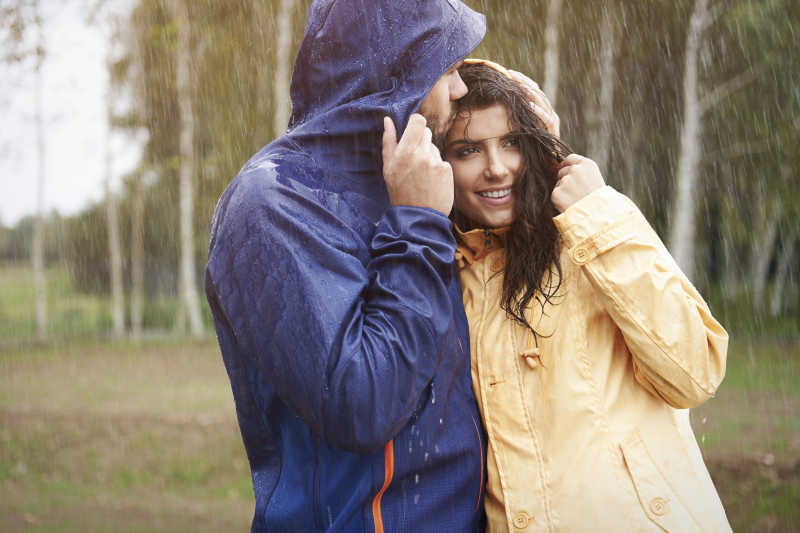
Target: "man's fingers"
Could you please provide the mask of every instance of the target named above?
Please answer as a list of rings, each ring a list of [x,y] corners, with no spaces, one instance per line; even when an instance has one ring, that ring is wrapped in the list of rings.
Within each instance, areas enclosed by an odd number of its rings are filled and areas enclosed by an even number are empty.
[[[530,104],[535,113],[545,124],[550,130],[554,128],[556,119],[553,113],[549,111],[543,107],[537,104],[533,101],[531,101]]]
[[[421,115],[416,113],[411,115],[407,126],[398,144],[399,147],[404,150],[414,150],[425,140],[426,132],[426,119]]]
[[[396,129],[392,120],[390,117],[386,116],[384,119],[384,130],[382,140],[382,152],[384,161],[392,160],[397,147],[397,134]]]
[[[533,99],[535,103],[553,113],[554,111],[551,103],[544,92],[536,82],[523,74],[516,71],[509,71],[514,81],[521,85],[524,90],[528,93],[529,97]]]
[[[538,88],[538,84],[533,80],[524,74],[518,71],[508,69],[513,80],[523,85],[533,86]]]

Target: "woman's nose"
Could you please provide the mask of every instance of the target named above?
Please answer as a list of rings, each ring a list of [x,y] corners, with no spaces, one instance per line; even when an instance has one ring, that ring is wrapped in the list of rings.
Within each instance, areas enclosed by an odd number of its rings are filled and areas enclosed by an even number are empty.
[[[498,154],[489,152],[487,163],[485,170],[485,175],[487,179],[501,179],[506,177],[508,173],[508,168],[504,163]]]

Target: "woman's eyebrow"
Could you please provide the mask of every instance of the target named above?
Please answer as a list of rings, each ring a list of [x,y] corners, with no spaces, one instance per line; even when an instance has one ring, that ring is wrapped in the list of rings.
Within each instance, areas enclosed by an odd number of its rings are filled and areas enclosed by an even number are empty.
[[[510,132],[503,135],[489,137],[478,139],[473,139],[467,138],[457,139],[448,143],[448,146],[459,144],[478,144],[495,139],[505,139],[509,137],[514,137],[520,134],[517,132]]]

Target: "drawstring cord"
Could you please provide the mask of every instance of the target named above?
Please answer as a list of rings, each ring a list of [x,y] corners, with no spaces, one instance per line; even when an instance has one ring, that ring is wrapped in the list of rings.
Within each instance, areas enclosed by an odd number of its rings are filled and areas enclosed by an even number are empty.
[[[533,369],[540,365],[544,366],[541,360],[541,353],[538,344],[538,336],[532,327],[533,326],[529,326],[525,346],[527,347],[519,354],[530,368]],[[534,308],[531,304],[531,314],[529,324],[533,322]],[[531,338],[533,341],[533,346],[531,346]]]

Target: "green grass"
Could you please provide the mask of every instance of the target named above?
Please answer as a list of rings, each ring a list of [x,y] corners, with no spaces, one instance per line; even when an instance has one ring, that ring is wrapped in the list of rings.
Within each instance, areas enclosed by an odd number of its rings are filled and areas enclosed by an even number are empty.
[[[692,412],[692,423],[705,458],[735,531],[753,532],[794,531],[800,528],[800,419],[797,415],[800,404],[800,340],[773,340],[767,337],[738,339],[734,336],[729,349],[726,377],[715,398]]]
[[[254,508],[248,465],[236,424],[231,393],[217,347],[209,343],[181,344],[166,342],[137,347],[132,345],[84,344],[7,352],[0,355],[0,531],[246,531]]]
[[[76,289],[65,267],[59,263],[47,267],[45,274],[46,290],[47,342],[77,341],[109,338],[112,327],[111,306],[109,295],[85,294]],[[11,346],[28,345],[40,342],[36,335],[33,275],[29,265],[18,263],[0,263],[0,348]],[[147,298],[143,303],[143,327],[146,331],[163,336],[174,331],[179,301],[174,297],[161,296],[156,298]],[[202,317],[209,335],[213,329],[210,311],[206,305],[202,305]],[[129,322],[130,295],[126,294],[124,304],[125,314]]]
[[[105,341],[111,323],[107,299],[75,292],[63,268],[48,270],[49,341],[34,343],[32,277],[25,266],[0,266],[0,531],[247,531],[254,507],[247,461],[236,424],[232,396],[222,362],[213,341],[189,343],[176,338],[140,344]],[[800,527],[800,342],[795,334],[756,337],[750,329],[741,337],[733,336],[729,351],[726,379],[714,399],[692,411],[693,426],[735,532],[795,531]],[[148,302],[147,313],[150,327],[170,329],[176,306],[175,301]]]
[[[110,307],[107,299],[94,295],[87,295],[75,291],[65,269],[58,267],[47,268],[45,277],[46,283],[46,303],[49,326],[48,333],[56,337],[82,337],[111,329]],[[6,265],[0,266],[0,339],[31,339],[35,337],[35,303],[32,271],[28,265]]]
[[[776,341],[761,339],[738,341],[734,338],[729,349],[726,377],[716,396],[706,404],[692,411],[693,427],[705,454],[733,453],[755,457],[771,455],[782,461],[793,461],[800,457],[800,420],[797,416],[797,410],[800,405],[800,341]]]
[[[192,343],[168,341],[137,346],[132,344],[86,343],[12,350],[0,353],[0,531],[247,531],[254,504],[246,457],[237,429],[231,393],[216,346],[208,342]],[[714,400],[693,412],[693,425],[735,531],[791,531],[800,526],[800,430],[797,423],[797,355],[800,342],[750,342],[731,345],[728,377]]]

